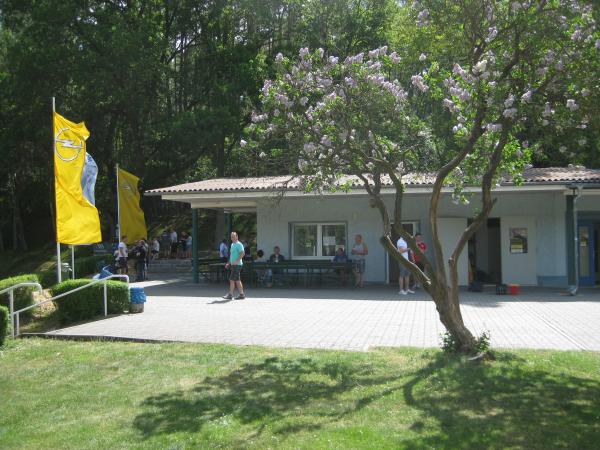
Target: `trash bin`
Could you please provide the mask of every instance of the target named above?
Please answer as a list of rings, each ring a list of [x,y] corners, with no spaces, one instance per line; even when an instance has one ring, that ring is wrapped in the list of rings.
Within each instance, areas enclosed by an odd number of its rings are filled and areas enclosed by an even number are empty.
[[[146,296],[143,288],[139,287],[130,287],[130,313],[140,313],[144,311],[144,304],[146,301]]]
[[[518,284],[509,284],[508,287],[508,294],[514,296],[519,295],[520,287]]]
[[[62,279],[65,280],[71,278],[71,276],[72,270],[69,263],[61,263],[61,271]]]

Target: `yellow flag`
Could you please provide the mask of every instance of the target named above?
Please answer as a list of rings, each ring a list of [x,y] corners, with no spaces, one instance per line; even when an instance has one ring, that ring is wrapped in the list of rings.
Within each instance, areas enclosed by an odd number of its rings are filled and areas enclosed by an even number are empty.
[[[120,214],[120,232],[121,236],[127,236],[130,243],[143,238],[147,239],[147,232],[144,214],[140,206],[140,195],[138,189],[139,178],[128,172],[119,168],[118,171],[118,190]]]
[[[54,144],[54,169],[55,177],[57,242],[65,244],[90,244],[102,241],[98,209],[84,196],[81,181],[86,153],[86,141],[90,134],[83,122],[76,124],[53,112]]]

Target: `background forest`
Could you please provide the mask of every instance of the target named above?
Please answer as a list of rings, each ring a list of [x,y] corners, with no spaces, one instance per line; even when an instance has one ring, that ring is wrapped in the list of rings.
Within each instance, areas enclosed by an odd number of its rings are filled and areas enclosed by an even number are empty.
[[[57,111],[74,122],[85,121],[91,135],[86,148],[100,167],[95,191],[105,239],[113,234],[116,213],[114,167],[116,163],[140,177],[143,190],[214,177],[275,174],[289,172],[285,165],[257,163],[256,155],[238,146],[265,80],[273,76],[275,55],[296,56],[300,47],[323,48],[327,54],[343,57],[387,44],[407,62],[405,68],[409,74],[425,46],[432,47],[451,38],[461,27],[449,29],[447,36],[431,36],[426,44],[407,15],[411,5],[390,0],[228,0],[201,1],[183,0],[110,1],[0,0],[0,248],[24,249],[54,242],[54,208],[51,118],[51,98],[55,95]],[[532,162],[538,166],[564,166],[572,163],[598,168],[600,163],[599,89],[595,89],[584,106],[591,119],[586,130],[566,129],[550,134],[533,127],[525,128],[523,138],[539,145]],[[425,102],[418,114],[437,124],[442,148],[452,145],[451,121],[448,112]],[[174,206],[146,197],[142,202],[149,224]],[[600,73],[599,61],[589,61],[589,70],[582,78]],[[600,21],[600,6],[595,6],[594,17]]]

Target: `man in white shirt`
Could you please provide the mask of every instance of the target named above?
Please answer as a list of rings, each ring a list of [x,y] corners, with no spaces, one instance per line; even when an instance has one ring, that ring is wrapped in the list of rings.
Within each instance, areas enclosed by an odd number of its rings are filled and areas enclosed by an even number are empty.
[[[171,229],[170,235],[171,249],[170,247],[171,254],[171,258],[176,258],[177,254],[178,241],[178,237],[177,232],[173,229]]]
[[[127,241],[127,236],[123,235],[118,245],[117,252],[117,262],[118,270],[119,274],[128,274],[127,260],[128,256]]]
[[[415,293],[409,287],[409,283],[410,271],[403,266],[403,265],[399,263],[399,295],[406,295],[409,293]],[[397,249],[408,262],[409,259],[409,249],[407,243],[401,236],[397,242]]]

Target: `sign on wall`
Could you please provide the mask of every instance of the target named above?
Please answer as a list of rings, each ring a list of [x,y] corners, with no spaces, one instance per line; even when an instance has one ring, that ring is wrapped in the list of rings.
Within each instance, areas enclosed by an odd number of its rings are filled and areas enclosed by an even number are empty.
[[[509,228],[510,249],[510,253],[527,253],[528,251],[527,232],[527,228]]]

